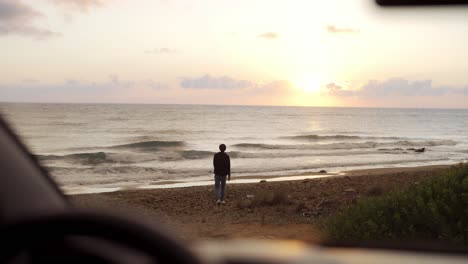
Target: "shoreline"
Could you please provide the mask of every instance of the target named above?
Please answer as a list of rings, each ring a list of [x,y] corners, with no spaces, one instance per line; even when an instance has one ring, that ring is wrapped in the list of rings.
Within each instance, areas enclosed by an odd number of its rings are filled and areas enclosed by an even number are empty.
[[[452,165],[437,165],[431,166],[386,168],[349,171],[340,175],[289,181],[272,181],[248,183],[228,183],[226,193],[226,205],[215,206],[213,186],[196,186],[179,188],[137,189],[122,190],[104,193],[69,195],[70,201],[79,207],[88,209],[109,210],[138,217],[150,223],[161,223],[167,226],[170,231],[183,240],[192,241],[203,239],[253,238],[268,239],[297,239],[307,241],[316,241],[322,238],[322,220],[338,212],[344,207],[351,205],[359,198],[380,195],[416,184],[439,173]],[[280,200],[270,197],[280,197]]]
[[[405,167],[391,167],[348,170],[337,172],[328,172],[322,173],[318,172],[314,173],[305,173],[296,175],[282,176],[278,175],[254,176],[244,176],[234,177],[228,184],[248,184],[257,183],[263,180],[277,182],[298,181],[308,179],[330,178],[348,176],[352,176],[366,174],[380,174],[398,171],[405,171],[403,172],[418,170],[428,168],[439,168],[448,167],[452,165],[423,165],[425,166]],[[145,184],[129,184],[125,186],[107,186],[103,185],[99,186],[83,186],[61,187],[61,190],[67,195],[91,194],[123,191],[130,190],[138,190],[157,189],[182,188],[206,186],[212,185],[214,181],[210,180],[169,180],[157,181]]]
[[[119,191],[134,190],[159,189],[171,189],[196,187],[213,185],[213,180],[181,181],[174,181],[162,181],[145,184],[131,184],[120,187],[97,187],[93,186],[69,187],[61,187],[62,191],[69,195],[91,194],[96,193],[103,193]],[[291,181],[307,179],[331,177],[338,176],[343,173],[323,173],[309,174],[310,173],[302,175],[280,176],[241,176],[231,180],[228,184],[246,184],[257,183],[263,180],[267,180],[276,182],[279,181]]]

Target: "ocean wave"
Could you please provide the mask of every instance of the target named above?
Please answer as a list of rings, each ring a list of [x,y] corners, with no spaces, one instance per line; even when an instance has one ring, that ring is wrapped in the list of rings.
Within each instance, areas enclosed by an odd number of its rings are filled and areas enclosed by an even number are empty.
[[[449,146],[453,146],[457,144],[457,142],[453,140],[433,140],[419,141],[415,141],[401,140],[403,141],[399,141],[395,142],[399,145],[404,146],[442,146],[444,145]]]
[[[104,163],[135,163],[149,161],[157,159],[154,155],[143,155],[135,153],[118,153],[96,152],[93,153],[78,153],[66,155],[37,155],[36,157],[40,160],[45,161],[49,161],[64,160],[73,163],[78,163],[82,165],[98,165]]]
[[[242,148],[263,149],[294,149],[294,145],[278,145],[270,144],[252,143],[237,143],[239,144],[234,144],[233,147]]]
[[[66,127],[79,127],[87,124],[88,123],[80,122],[70,122],[62,121],[58,121],[56,122],[51,122],[47,124],[44,124],[44,126],[49,126]]]
[[[174,180],[195,177],[200,177],[211,176],[212,171],[205,169],[165,169],[152,167],[130,166],[98,166],[83,168],[54,167],[52,166],[47,168],[55,179],[63,184],[98,184],[115,183],[124,181],[133,182],[145,182],[157,180]],[[299,165],[281,166],[279,163],[278,166],[261,167],[233,168],[232,173],[236,175],[279,175],[283,176],[296,175],[299,173],[312,173],[322,169],[332,169],[357,167],[376,166],[376,165],[384,167],[392,165],[397,165],[418,164],[430,162],[438,162],[449,161],[449,158],[425,158],[411,160],[405,159],[382,161],[377,163],[369,161],[353,162],[330,162],[318,164]]]
[[[331,163],[327,163],[312,165],[295,166],[283,167],[273,167],[269,169],[265,170],[265,168],[258,169],[256,168],[250,168],[244,169],[240,171],[233,171],[236,173],[263,173],[270,174],[276,172],[281,173],[291,171],[312,171],[321,169],[336,168],[342,168],[364,166],[373,166],[377,165],[383,167],[390,165],[399,165],[419,163],[434,162],[448,161],[448,158],[428,158],[426,159],[417,159],[409,160],[405,159],[397,160],[384,161],[380,161],[376,164],[372,162],[365,161],[361,162],[349,162]],[[288,175],[286,173],[279,175]]]
[[[70,164],[77,164],[87,166],[93,166],[112,163],[117,164],[132,164],[155,161],[174,161],[191,160],[208,159],[212,158],[215,152],[198,150],[184,150],[182,151],[164,151],[152,153],[137,153],[133,152],[115,153],[100,152],[90,153],[78,153],[60,156],[61,155],[37,155],[37,158],[42,161],[65,161]],[[231,158],[238,159],[272,159],[281,158],[304,157],[329,156],[343,156],[356,155],[379,154],[385,154],[385,152],[372,150],[349,151],[348,151],[306,152],[302,151],[290,152],[286,151],[274,152],[264,153],[266,152],[254,152],[232,151],[227,153]]]
[[[311,135],[302,135],[292,136],[282,137],[287,139],[306,140],[312,141],[327,140],[347,140],[351,139],[354,140],[359,139],[363,139],[359,136],[341,135],[330,135],[322,136],[313,134]]]
[[[342,134],[346,135],[351,134],[357,134],[362,135],[371,134],[371,132],[367,131],[349,130],[343,130],[330,129],[326,130],[322,130],[310,131],[310,133],[318,132],[324,134]]]
[[[187,151],[182,151],[181,153],[181,157],[185,159],[201,159],[210,157],[214,155],[214,152],[208,151],[189,150]]]
[[[79,153],[66,155],[60,156],[62,155],[37,155],[36,157],[40,160],[46,161],[49,160],[75,160],[79,162],[80,163],[87,165],[93,165],[101,163],[107,162],[107,154],[103,152],[96,152],[94,153]]]
[[[312,157],[335,156],[347,156],[358,155],[381,154],[387,154],[381,151],[373,150],[358,150],[350,151],[346,151],[333,151],[319,152],[315,151],[311,152],[259,152],[261,153],[256,152],[252,152],[232,151],[228,153],[231,158],[248,159],[252,158],[253,159],[260,159],[285,158],[308,157]]]
[[[176,178],[178,179],[195,175],[179,170],[168,170],[156,168],[148,168],[136,166],[101,166],[84,168],[64,167],[57,167],[51,166],[45,168],[50,172],[54,179],[62,185],[78,185],[101,184],[112,184],[124,182],[130,182],[137,183],[148,182],[156,180],[168,180]],[[202,174],[199,171],[198,174]]]
[[[76,163],[82,165],[97,165],[107,163],[125,163],[123,164],[138,163],[158,160],[161,161],[175,161],[187,159],[189,160],[209,158],[213,156],[215,152],[196,150],[184,150],[180,151],[163,151],[152,153],[125,152],[121,153],[96,152],[86,153],[77,153],[65,155],[35,155],[41,161],[66,161],[69,163]]]
[[[324,144],[312,144],[290,145],[265,144],[259,143],[241,143],[233,145],[234,147],[244,149],[275,150],[290,149],[308,150],[306,149],[315,150],[329,150],[350,149],[373,148],[391,146],[409,146],[418,147],[437,146],[441,146],[445,145],[449,146],[453,146],[457,144],[457,142],[453,140],[433,140],[419,141],[399,140],[401,141],[383,142],[377,142],[373,141],[363,142],[343,142]]]
[[[159,140],[159,138],[153,135],[139,135],[141,136],[129,137],[129,142],[134,143],[150,141],[155,141]]]
[[[438,140],[416,141],[399,140],[401,141],[383,142],[344,142],[324,144],[279,145],[270,144],[242,143],[233,145],[234,149],[241,149],[228,152],[231,158],[240,159],[263,159],[280,158],[303,157],[326,156],[342,156],[376,154],[384,154],[388,152],[378,150],[397,150],[410,147],[419,148],[423,147],[446,146],[452,146],[458,143],[452,140]],[[188,150],[178,149],[185,143],[178,141],[171,142],[163,141],[148,141],[131,144],[121,145],[111,147],[118,149],[130,149],[123,152],[92,152],[76,153],[65,155],[37,155],[37,158],[42,161],[50,162],[59,161],[87,166],[93,166],[110,163],[119,164],[131,164],[155,161],[174,161],[207,159],[211,158],[216,152],[200,150]],[[146,152],[132,151],[132,148],[138,150],[158,150],[153,152]]]
[[[322,141],[329,140],[327,141],[334,140],[371,140],[369,139],[378,140],[399,140],[403,138],[397,137],[366,137],[350,135],[343,135],[339,134],[335,135],[320,135],[312,134],[310,135],[303,135],[291,136],[283,137],[281,138],[289,139],[307,141]]]
[[[185,142],[181,141],[144,141],[140,142],[133,143],[118,145],[109,147],[109,148],[114,149],[132,149],[151,150],[155,150],[163,148],[165,149],[170,148],[181,147],[185,145]]]
[[[130,174],[137,173],[135,174],[156,173],[160,173],[171,174],[178,173],[175,171],[170,171],[152,167],[146,167],[126,165],[124,166],[104,166],[82,167],[75,167],[53,166],[46,166],[45,168],[49,170],[51,173],[55,173],[60,172],[60,175],[69,174],[77,174],[81,173],[82,175],[95,174],[101,175],[103,176],[109,174]]]
[[[338,143],[320,144],[312,144],[290,145],[263,144],[249,143],[245,143],[235,144],[234,147],[245,149],[270,150],[344,150],[357,149],[376,148],[380,144],[376,142],[359,142],[355,143],[343,142]]]
[[[167,134],[176,135],[180,135],[198,133],[205,133],[214,132],[213,130],[193,129],[194,130],[182,129],[147,129],[141,128],[143,129],[136,129],[128,131],[128,133],[134,134],[149,135],[163,135]]]

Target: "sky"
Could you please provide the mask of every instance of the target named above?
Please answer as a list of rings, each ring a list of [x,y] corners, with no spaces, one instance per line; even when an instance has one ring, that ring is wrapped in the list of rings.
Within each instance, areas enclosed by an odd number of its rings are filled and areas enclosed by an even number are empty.
[[[324,106],[360,107],[468,108],[468,7],[433,8],[382,9],[369,0],[286,1],[240,0],[236,1],[220,0],[183,1],[179,0],[37,0],[33,1],[0,0],[0,101],[11,102],[122,103]]]

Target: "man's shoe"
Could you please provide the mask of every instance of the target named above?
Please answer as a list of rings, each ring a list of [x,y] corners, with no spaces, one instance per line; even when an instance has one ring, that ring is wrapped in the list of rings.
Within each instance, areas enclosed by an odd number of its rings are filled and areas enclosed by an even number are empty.
[[[224,204],[227,203],[223,200],[219,202],[222,204]]]
[[[220,205],[218,204],[222,203],[222,201],[218,199],[216,202],[216,205]]]

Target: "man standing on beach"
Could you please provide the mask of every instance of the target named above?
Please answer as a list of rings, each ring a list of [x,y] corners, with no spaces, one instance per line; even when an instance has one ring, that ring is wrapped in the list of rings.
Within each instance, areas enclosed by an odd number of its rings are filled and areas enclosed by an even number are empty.
[[[215,185],[215,192],[217,201],[216,203],[217,205],[225,203],[224,199],[226,180],[230,181],[231,176],[230,175],[230,159],[229,155],[225,153],[226,145],[222,144],[219,147],[220,152],[216,153],[213,158]]]

